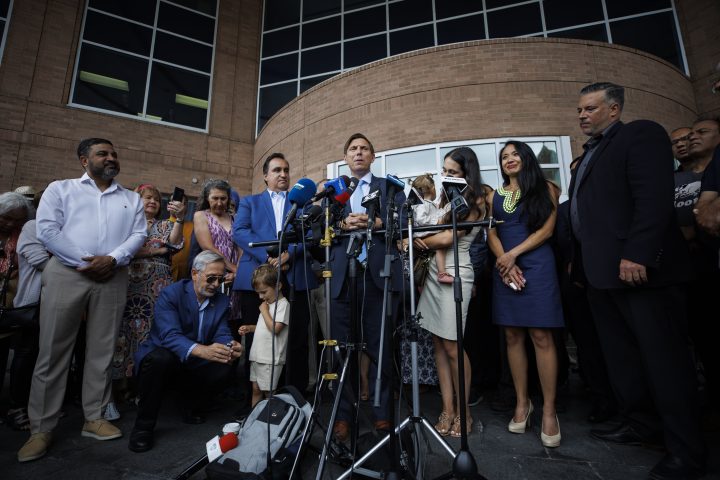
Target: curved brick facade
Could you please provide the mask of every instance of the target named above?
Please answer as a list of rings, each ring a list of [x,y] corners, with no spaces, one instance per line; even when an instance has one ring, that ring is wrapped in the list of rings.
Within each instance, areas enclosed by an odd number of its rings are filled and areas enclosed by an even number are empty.
[[[616,45],[578,40],[527,38],[468,42],[420,50],[382,60],[332,78],[308,91],[281,109],[267,124],[255,141],[253,190],[257,191],[263,187],[260,167],[265,156],[274,151],[284,152],[291,163],[293,180],[305,176],[318,180],[325,176],[325,166],[342,158],[343,145],[348,136],[357,131],[365,133],[379,150],[458,140],[513,136],[570,135],[574,155],[578,154],[584,139],[577,125],[576,108],[579,88],[594,81],[610,81],[626,86],[625,121],[641,118],[656,120],[668,130],[692,122],[698,112],[692,82],[674,66],[644,52]]]

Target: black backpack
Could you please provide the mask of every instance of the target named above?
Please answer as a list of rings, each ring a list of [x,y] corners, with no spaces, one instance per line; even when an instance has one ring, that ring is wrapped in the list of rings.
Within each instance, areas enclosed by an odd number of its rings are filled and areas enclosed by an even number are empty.
[[[217,480],[280,480],[288,478],[299,449],[304,429],[312,414],[312,408],[295,387],[288,386],[278,390],[271,398],[258,402],[246,419],[238,435],[239,442],[237,447],[227,452],[206,468],[207,478]],[[270,431],[270,453],[271,465],[268,469],[268,427]]]

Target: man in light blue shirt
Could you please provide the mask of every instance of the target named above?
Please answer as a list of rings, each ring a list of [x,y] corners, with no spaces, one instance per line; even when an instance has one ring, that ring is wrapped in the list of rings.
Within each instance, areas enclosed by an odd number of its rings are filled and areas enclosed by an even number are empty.
[[[79,178],[52,182],[44,192],[37,213],[37,238],[52,255],[42,274],[39,356],[34,371],[28,409],[32,435],[18,453],[18,460],[24,462],[43,457],[51,441],[51,433],[57,423],[65,392],[67,374],[77,333],[85,317],[87,345],[83,379],[83,409],[86,422],[80,435],[101,440],[109,440],[123,436],[119,429],[102,418],[102,408],[110,399],[110,368],[119,326],[123,316],[128,283],[127,265],[145,240],[147,227],[141,199],[137,194],[124,188],[113,180],[120,168],[116,152],[110,140],[92,138],[81,141],[76,152],[86,174]]]

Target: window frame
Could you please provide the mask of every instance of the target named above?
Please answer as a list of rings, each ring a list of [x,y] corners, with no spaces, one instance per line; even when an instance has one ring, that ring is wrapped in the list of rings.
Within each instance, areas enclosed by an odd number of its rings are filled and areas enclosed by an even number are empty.
[[[4,21],[5,25],[2,34],[0,38],[0,65],[2,65],[4,55],[4,51],[7,39],[8,32],[12,15],[14,0],[10,0],[9,2],[7,16],[5,17],[0,17],[0,20]]]
[[[209,128],[211,115],[215,58],[217,43],[218,19],[221,0],[217,0],[215,16],[185,6],[172,0],[156,0],[153,25],[147,25],[115,14],[91,7],[88,0],[85,3],[77,50],[73,68],[72,82],[67,106],[80,109],[164,126],[205,133],[209,133]],[[75,91],[78,80],[78,70],[83,44],[90,45],[146,60],[147,66],[143,99],[143,112],[135,115],[110,110],[74,102]],[[160,64],[209,77],[208,100],[207,111],[204,128],[200,128],[154,118],[147,111],[149,101],[148,97],[150,90],[152,68],[154,63]],[[150,28],[152,32],[150,55],[146,56],[98,43],[84,40],[85,27],[88,11],[91,11]],[[206,72],[155,58],[154,53],[156,38],[158,32],[210,47],[212,51],[210,63],[210,71]],[[189,11],[214,20],[213,40],[212,44],[163,29],[158,26],[158,18],[161,3]]]

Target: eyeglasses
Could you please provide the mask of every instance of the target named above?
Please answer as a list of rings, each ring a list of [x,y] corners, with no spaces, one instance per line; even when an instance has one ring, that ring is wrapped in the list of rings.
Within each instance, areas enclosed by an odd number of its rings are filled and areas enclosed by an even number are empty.
[[[225,275],[209,275],[211,276],[206,276],[206,281],[210,284],[219,283],[217,284],[224,283],[225,279]]]

